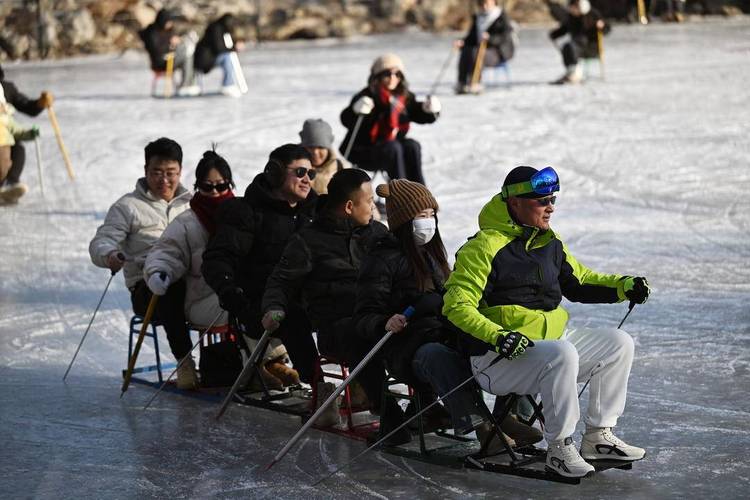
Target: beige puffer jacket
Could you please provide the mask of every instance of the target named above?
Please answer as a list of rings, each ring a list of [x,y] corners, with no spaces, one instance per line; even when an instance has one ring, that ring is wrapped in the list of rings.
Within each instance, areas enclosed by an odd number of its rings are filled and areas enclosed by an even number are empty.
[[[169,202],[155,197],[148,190],[145,178],[139,178],[133,192],[125,195],[115,202],[108,211],[103,224],[98,229],[89,246],[89,251],[92,262],[98,267],[107,268],[107,256],[114,251],[121,251],[127,259],[123,268],[126,285],[129,289],[143,278],[143,266],[148,253],[166,228],[168,224],[189,207],[190,192],[182,185],[178,187],[175,197]]]

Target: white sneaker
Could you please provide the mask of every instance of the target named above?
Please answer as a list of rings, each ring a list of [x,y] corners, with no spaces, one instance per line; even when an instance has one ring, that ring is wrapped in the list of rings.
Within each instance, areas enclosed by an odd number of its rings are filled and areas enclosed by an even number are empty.
[[[587,477],[593,474],[595,470],[593,466],[587,463],[579,454],[574,445],[572,438],[568,437],[563,440],[556,441],[549,443],[546,459],[546,464],[547,468],[565,477]]]
[[[20,198],[28,192],[28,188],[23,182],[17,182],[19,183],[6,184],[0,187],[0,203],[5,204],[13,204],[17,203]]]
[[[585,459],[590,460],[600,459],[630,461],[643,459],[646,453],[644,449],[627,444],[613,434],[610,428],[595,428],[584,433],[581,448],[581,454]]]
[[[238,86],[234,85],[227,86],[223,86],[220,91],[223,95],[231,97],[238,98],[242,96],[242,93]]]
[[[185,390],[192,390],[198,388],[198,381],[195,364],[192,356],[177,369],[177,379],[176,384],[178,389]]]
[[[337,397],[320,415],[315,422],[316,425],[323,427],[329,427],[339,425],[341,422],[339,411],[340,397]],[[336,387],[332,382],[318,382],[317,389],[317,404],[315,410],[317,410],[328,398],[334,391]]]
[[[201,93],[201,88],[197,85],[186,85],[178,88],[177,93],[178,96],[199,96]]]

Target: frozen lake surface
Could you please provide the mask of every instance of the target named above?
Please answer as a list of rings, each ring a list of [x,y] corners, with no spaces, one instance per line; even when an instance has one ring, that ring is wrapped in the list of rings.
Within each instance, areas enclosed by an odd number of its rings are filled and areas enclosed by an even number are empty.
[[[251,92],[240,100],[218,97],[166,100],[148,98],[150,79],[144,54],[4,65],[6,76],[31,96],[50,88],[78,179],[69,183],[48,122],[40,116],[47,200],[40,195],[32,146],[24,179],[32,189],[17,207],[0,207],[0,440],[0,498],[148,498],[155,497],[360,498],[746,498],[750,482],[750,245],[748,215],[750,211],[750,20],[743,18],[682,25],[617,26],[606,40],[606,82],[599,81],[596,63],[589,83],[571,88],[546,85],[562,71],[558,55],[541,29],[525,29],[512,68],[513,87],[492,87],[481,97],[452,95],[453,67],[438,89],[445,110],[436,125],[413,127],[410,135],[422,143],[426,178],[441,206],[441,229],[451,254],[476,230],[478,210],[498,189],[506,173],[515,165],[554,166],[563,180],[553,224],[578,259],[596,270],[648,276],[653,292],[647,304],[636,307],[624,327],[637,341],[627,407],[617,431],[625,440],[647,448],[648,456],[631,471],[608,471],[574,486],[434,466],[373,452],[341,475],[314,489],[309,484],[363,449],[361,443],[315,430],[268,474],[260,470],[299,426],[299,419],[255,408],[233,407],[219,424],[213,422],[214,405],[165,393],[146,413],[139,410],[153,390],[135,385],[119,400],[120,370],[125,366],[130,299],[120,275],[115,279],[66,385],[60,380],[110,274],[90,264],[87,245],[111,203],[131,189],[142,171],[143,145],[162,134],[177,140],[185,149],[185,184],[192,184],[193,169],[202,152],[216,141],[235,171],[240,193],[263,165],[271,148],[296,140],[304,118],[321,117],[332,123],[338,141],[345,135],[337,115],[364,83],[372,59],[386,50],[402,54],[413,91],[426,93],[448,53],[451,37],[414,33],[318,43],[265,44],[241,55]],[[618,325],[626,305],[570,305],[572,325]],[[214,73],[204,83],[211,91],[219,86]]]

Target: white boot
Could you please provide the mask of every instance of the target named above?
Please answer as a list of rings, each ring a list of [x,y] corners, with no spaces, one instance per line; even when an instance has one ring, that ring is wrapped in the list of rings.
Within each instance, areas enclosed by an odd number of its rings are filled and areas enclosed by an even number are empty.
[[[230,85],[226,86],[223,86],[220,91],[223,95],[231,97],[238,98],[242,96],[242,93],[240,89],[237,85]]]
[[[611,428],[587,428],[583,436],[581,447],[581,455],[588,460],[593,460],[600,459],[630,461],[639,460],[645,457],[645,450],[639,447],[629,445],[618,438],[612,433]]]
[[[593,474],[595,469],[580,456],[575,446],[571,437],[556,441],[549,443],[546,459],[546,467],[565,477],[587,477]]]
[[[577,84],[582,82],[583,78],[583,72],[581,66],[577,64],[573,65],[567,66],[567,71],[565,76],[566,80],[566,83]]]
[[[176,384],[178,389],[187,390],[192,390],[198,388],[198,381],[195,364],[192,356],[180,366],[177,371],[177,380]]]

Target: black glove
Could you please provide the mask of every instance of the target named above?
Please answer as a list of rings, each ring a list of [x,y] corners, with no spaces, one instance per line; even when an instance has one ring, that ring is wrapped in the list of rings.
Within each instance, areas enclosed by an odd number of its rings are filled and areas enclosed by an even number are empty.
[[[642,304],[646,302],[650,293],[650,288],[645,277],[625,277],[624,294],[628,300],[637,304]]]
[[[244,292],[240,287],[235,287],[227,290],[222,293],[219,298],[221,307],[235,316],[239,316],[240,312],[248,306],[248,301],[244,294]]]
[[[503,357],[512,360],[524,353],[526,348],[535,346],[533,342],[520,332],[503,330],[496,340],[495,351]]]

